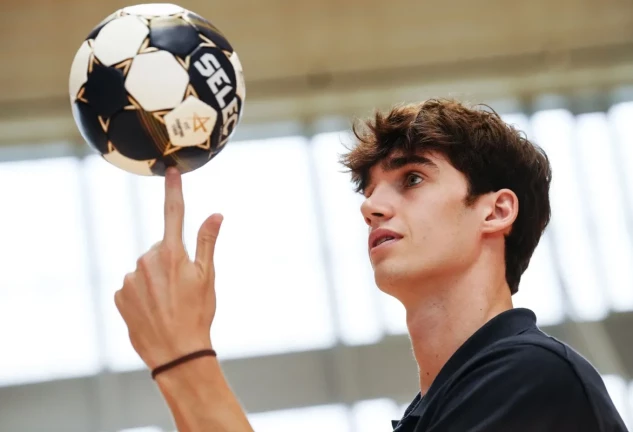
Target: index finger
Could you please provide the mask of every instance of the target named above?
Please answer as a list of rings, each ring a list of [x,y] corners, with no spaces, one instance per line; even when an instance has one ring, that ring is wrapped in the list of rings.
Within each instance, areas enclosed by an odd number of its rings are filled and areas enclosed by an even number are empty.
[[[175,167],[170,167],[166,169],[165,178],[165,190],[164,213],[164,236],[163,241],[168,245],[175,247],[180,246],[184,248],[182,237],[184,225],[184,199],[182,189],[182,181],[180,172]]]

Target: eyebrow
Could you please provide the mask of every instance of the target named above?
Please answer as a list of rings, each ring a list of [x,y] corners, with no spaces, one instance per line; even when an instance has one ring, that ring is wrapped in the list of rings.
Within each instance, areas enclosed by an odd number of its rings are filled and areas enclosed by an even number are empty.
[[[440,168],[430,159],[422,155],[412,154],[414,155],[407,155],[390,157],[386,159],[381,163],[381,167],[386,171],[394,171],[411,164],[422,165],[437,170]],[[372,182],[371,176],[368,172],[363,187],[359,189],[363,193],[371,186]]]
[[[412,164],[423,165],[431,168],[438,169],[437,165],[427,157],[420,155],[406,155],[402,156],[398,156],[389,158],[384,161],[381,166],[386,171],[393,171],[401,168],[407,165]]]

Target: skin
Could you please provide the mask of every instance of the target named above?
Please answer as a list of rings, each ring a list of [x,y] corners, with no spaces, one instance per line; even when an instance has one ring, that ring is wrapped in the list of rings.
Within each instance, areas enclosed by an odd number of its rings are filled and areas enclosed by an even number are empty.
[[[479,197],[471,206],[466,204],[468,184],[464,176],[439,154],[427,154],[412,158],[392,156],[392,160],[372,168],[361,211],[370,231],[380,228],[390,229],[403,237],[394,243],[369,251],[377,285],[382,291],[397,298],[405,307],[408,330],[419,369],[420,389],[424,395],[449,357],[483,324],[501,312],[512,308],[511,294],[505,278],[504,247],[504,235],[509,232],[518,212],[518,199],[512,191],[505,189]]]
[[[510,290],[505,280],[504,237],[510,230],[518,211],[518,199],[512,191],[505,189],[479,197],[471,206],[465,203],[468,188],[465,177],[440,155],[430,153],[407,159],[392,154],[393,159],[372,168],[361,211],[370,231],[380,228],[392,230],[402,237],[396,241],[368,251],[377,284],[381,290],[401,301],[406,310],[407,324],[419,372],[421,393],[426,392],[441,368],[464,341],[491,318],[512,307]],[[213,347],[209,331],[216,311],[213,256],[222,221],[222,215],[211,215],[200,227],[195,259],[188,258],[182,239],[184,208],[181,175],[174,169],[169,169],[165,178],[165,230],[163,239],[138,260],[136,270],[125,277],[123,286],[115,295],[115,303],[128,327],[131,343],[146,365],[151,369],[194,351]],[[178,430],[182,432],[222,431],[233,432],[252,431],[244,411],[229,385],[216,358],[202,356],[156,376],[156,382],[173,416]]]

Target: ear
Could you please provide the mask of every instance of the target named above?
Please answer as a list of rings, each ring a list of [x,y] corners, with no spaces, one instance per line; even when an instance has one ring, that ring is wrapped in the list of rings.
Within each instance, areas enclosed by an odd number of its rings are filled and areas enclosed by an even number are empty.
[[[489,205],[485,206],[486,210],[485,219],[483,223],[483,232],[491,234],[498,233],[502,233],[506,235],[510,233],[513,224],[517,217],[519,208],[519,202],[515,193],[508,189],[502,189],[489,195],[486,200]]]

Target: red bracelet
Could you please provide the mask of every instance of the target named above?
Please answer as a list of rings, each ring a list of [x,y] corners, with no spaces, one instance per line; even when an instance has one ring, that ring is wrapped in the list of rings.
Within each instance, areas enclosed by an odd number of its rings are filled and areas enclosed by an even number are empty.
[[[188,361],[199,358],[205,356],[211,356],[216,357],[217,353],[212,349],[206,349],[191,353],[165,364],[155,368],[151,373],[152,379],[155,379],[156,375],[179,365]]]

